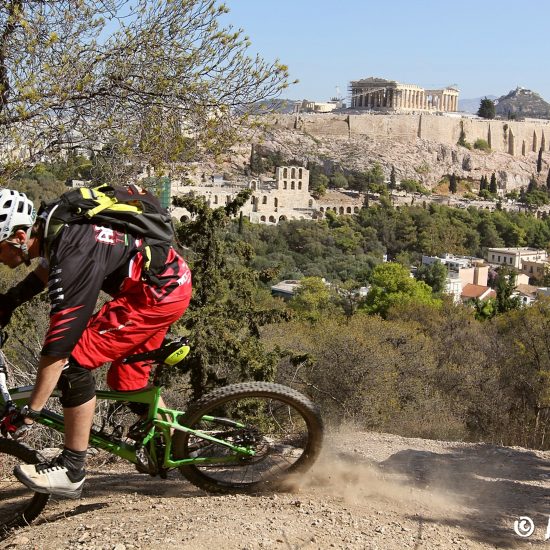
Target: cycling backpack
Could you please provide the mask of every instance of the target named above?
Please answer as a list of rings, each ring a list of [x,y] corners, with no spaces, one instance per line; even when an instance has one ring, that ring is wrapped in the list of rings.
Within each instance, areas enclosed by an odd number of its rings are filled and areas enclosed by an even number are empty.
[[[44,232],[44,254],[48,259],[53,244],[64,226],[74,223],[84,223],[105,224],[130,234],[144,241],[140,249],[144,255],[144,275],[154,283],[159,284],[157,275],[163,271],[169,249],[173,241],[174,233],[170,215],[154,195],[133,185],[123,186],[102,185],[94,188],[82,187],[68,191],[61,195],[59,199],[49,203],[42,203],[39,215],[46,220]]]

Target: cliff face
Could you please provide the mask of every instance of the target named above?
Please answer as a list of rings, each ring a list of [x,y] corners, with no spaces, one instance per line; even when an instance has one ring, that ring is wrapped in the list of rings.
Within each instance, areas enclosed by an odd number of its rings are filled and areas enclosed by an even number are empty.
[[[509,118],[535,118],[550,119],[550,104],[543,99],[539,94],[530,90],[519,87],[505,95],[499,98],[495,102],[495,110],[498,115]]]
[[[518,157],[501,152],[486,153],[475,149],[469,150],[464,147],[418,138],[408,142],[399,141],[390,137],[371,139],[360,136],[345,137],[332,135],[314,136],[298,130],[277,129],[270,132],[264,137],[262,145],[273,150],[281,150],[286,158],[296,158],[305,162],[312,161],[325,166],[329,172],[334,166],[361,171],[367,170],[377,162],[381,165],[388,179],[393,165],[398,179],[414,179],[420,181],[425,187],[432,188],[438,184],[444,176],[454,173],[461,178],[471,179],[475,188],[482,175],[490,177],[494,171],[500,187],[507,191],[527,186],[532,175],[536,173],[537,153],[530,151]],[[549,168],[550,152],[543,156],[543,166],[540,176],[540,184],[545,183]]]

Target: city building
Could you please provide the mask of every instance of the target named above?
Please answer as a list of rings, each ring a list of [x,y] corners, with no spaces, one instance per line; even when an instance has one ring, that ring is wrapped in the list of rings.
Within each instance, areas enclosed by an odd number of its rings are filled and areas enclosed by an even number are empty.
[[[526,247],[517,247],[515,248],[488,248],[486,254],[487,261],[492,264],[503,265],[510,267],[519,272],[523,272],[523,262],[547,262],[547,254],[545,250]]]

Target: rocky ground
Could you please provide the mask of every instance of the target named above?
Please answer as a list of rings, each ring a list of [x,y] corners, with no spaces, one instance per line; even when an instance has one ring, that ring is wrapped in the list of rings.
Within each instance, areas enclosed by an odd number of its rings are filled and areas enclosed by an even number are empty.
[[[141,474],[120,464],[95,464],[91,470],[82,499],[52,501],[35,524],[20,530],[0,543],[0,549],[108,549],[123,550],[147,548],[180,549],[263,549],[367,549],[392,550],[411,548],[475,549],[488,548],[550,547],[550,541],[544,541],[550,517],[550,452],[538,452],[525,449],[405,438],[386,434],[348,432],[330,436],[322,459],[311,472],[303,477],[292,492],[249,496],[240,495],[210,496],[174,474],[164,481]],[[529,516],[536,526],[533,535],[523,538],[514,532],[514,523],[522,516]]]

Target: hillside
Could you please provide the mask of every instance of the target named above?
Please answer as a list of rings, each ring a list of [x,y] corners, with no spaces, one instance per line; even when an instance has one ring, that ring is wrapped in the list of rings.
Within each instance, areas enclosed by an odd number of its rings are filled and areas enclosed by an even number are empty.
[[[517,89],[511,91],[506,95],[502,96],[495,101],[495,106],[496,114],[503,117],[530,118],[535,118],[550,119],[550,103],[546,102],[539,94],[531,90],[520,87],[515,88]]]
[[[228,550],[289,549],[401,550],[405,548],[474,550],[498,548],[547,547],[543,541],[548,520],[548,494],[550,490],[550,453],[517,448],[405,438],[387,434],[347,431],[330,436],[324,458],[311,473],[303,477],[292,492],[275,494],[212,496],[196,489],[175,473],[164,481],[141,474],[120,464],[98,463],[92,465],[82,499],[52,501],[35,524],[20,530],[0,544],[0,549],[76,550],[108,549],[123,550],[149,548],[205,550],[220,547]],[[535,524],[535,532],[524,540],[513,532],[514,522],[521,516],[530,516]]]
[[[397,179],[412,179],[420,181],[425,187],[432,188],[437,186],[445,176],[454,173],[459,177],[471,181],[473,189],[478,187],[481,176],[495,173],[500,186],[508,191],[528,185],[531,176],[536,171],[537,153],[528,150],[525,155],[515,156],[500,152],[487,153],[477,149],[445,144],[419,138],[408,144],[388,137],[370,139],[362,136],[312,135],[305,131],[274,127],[263,134],[257,133],[249,137],[248,142],[254,142],[269,150],[282,152],[285,159],[296,159],[306,165],[308,161],[323,165],[329,175],[336,166],[350,170],[366,171],[379,162],[388,180],[393,165]],[[239,171],[250,158],[250,147],[246,145],[234,151],[223,170]],[[544,155],[540,181],[544,185],[549,167],[550,155]]]

